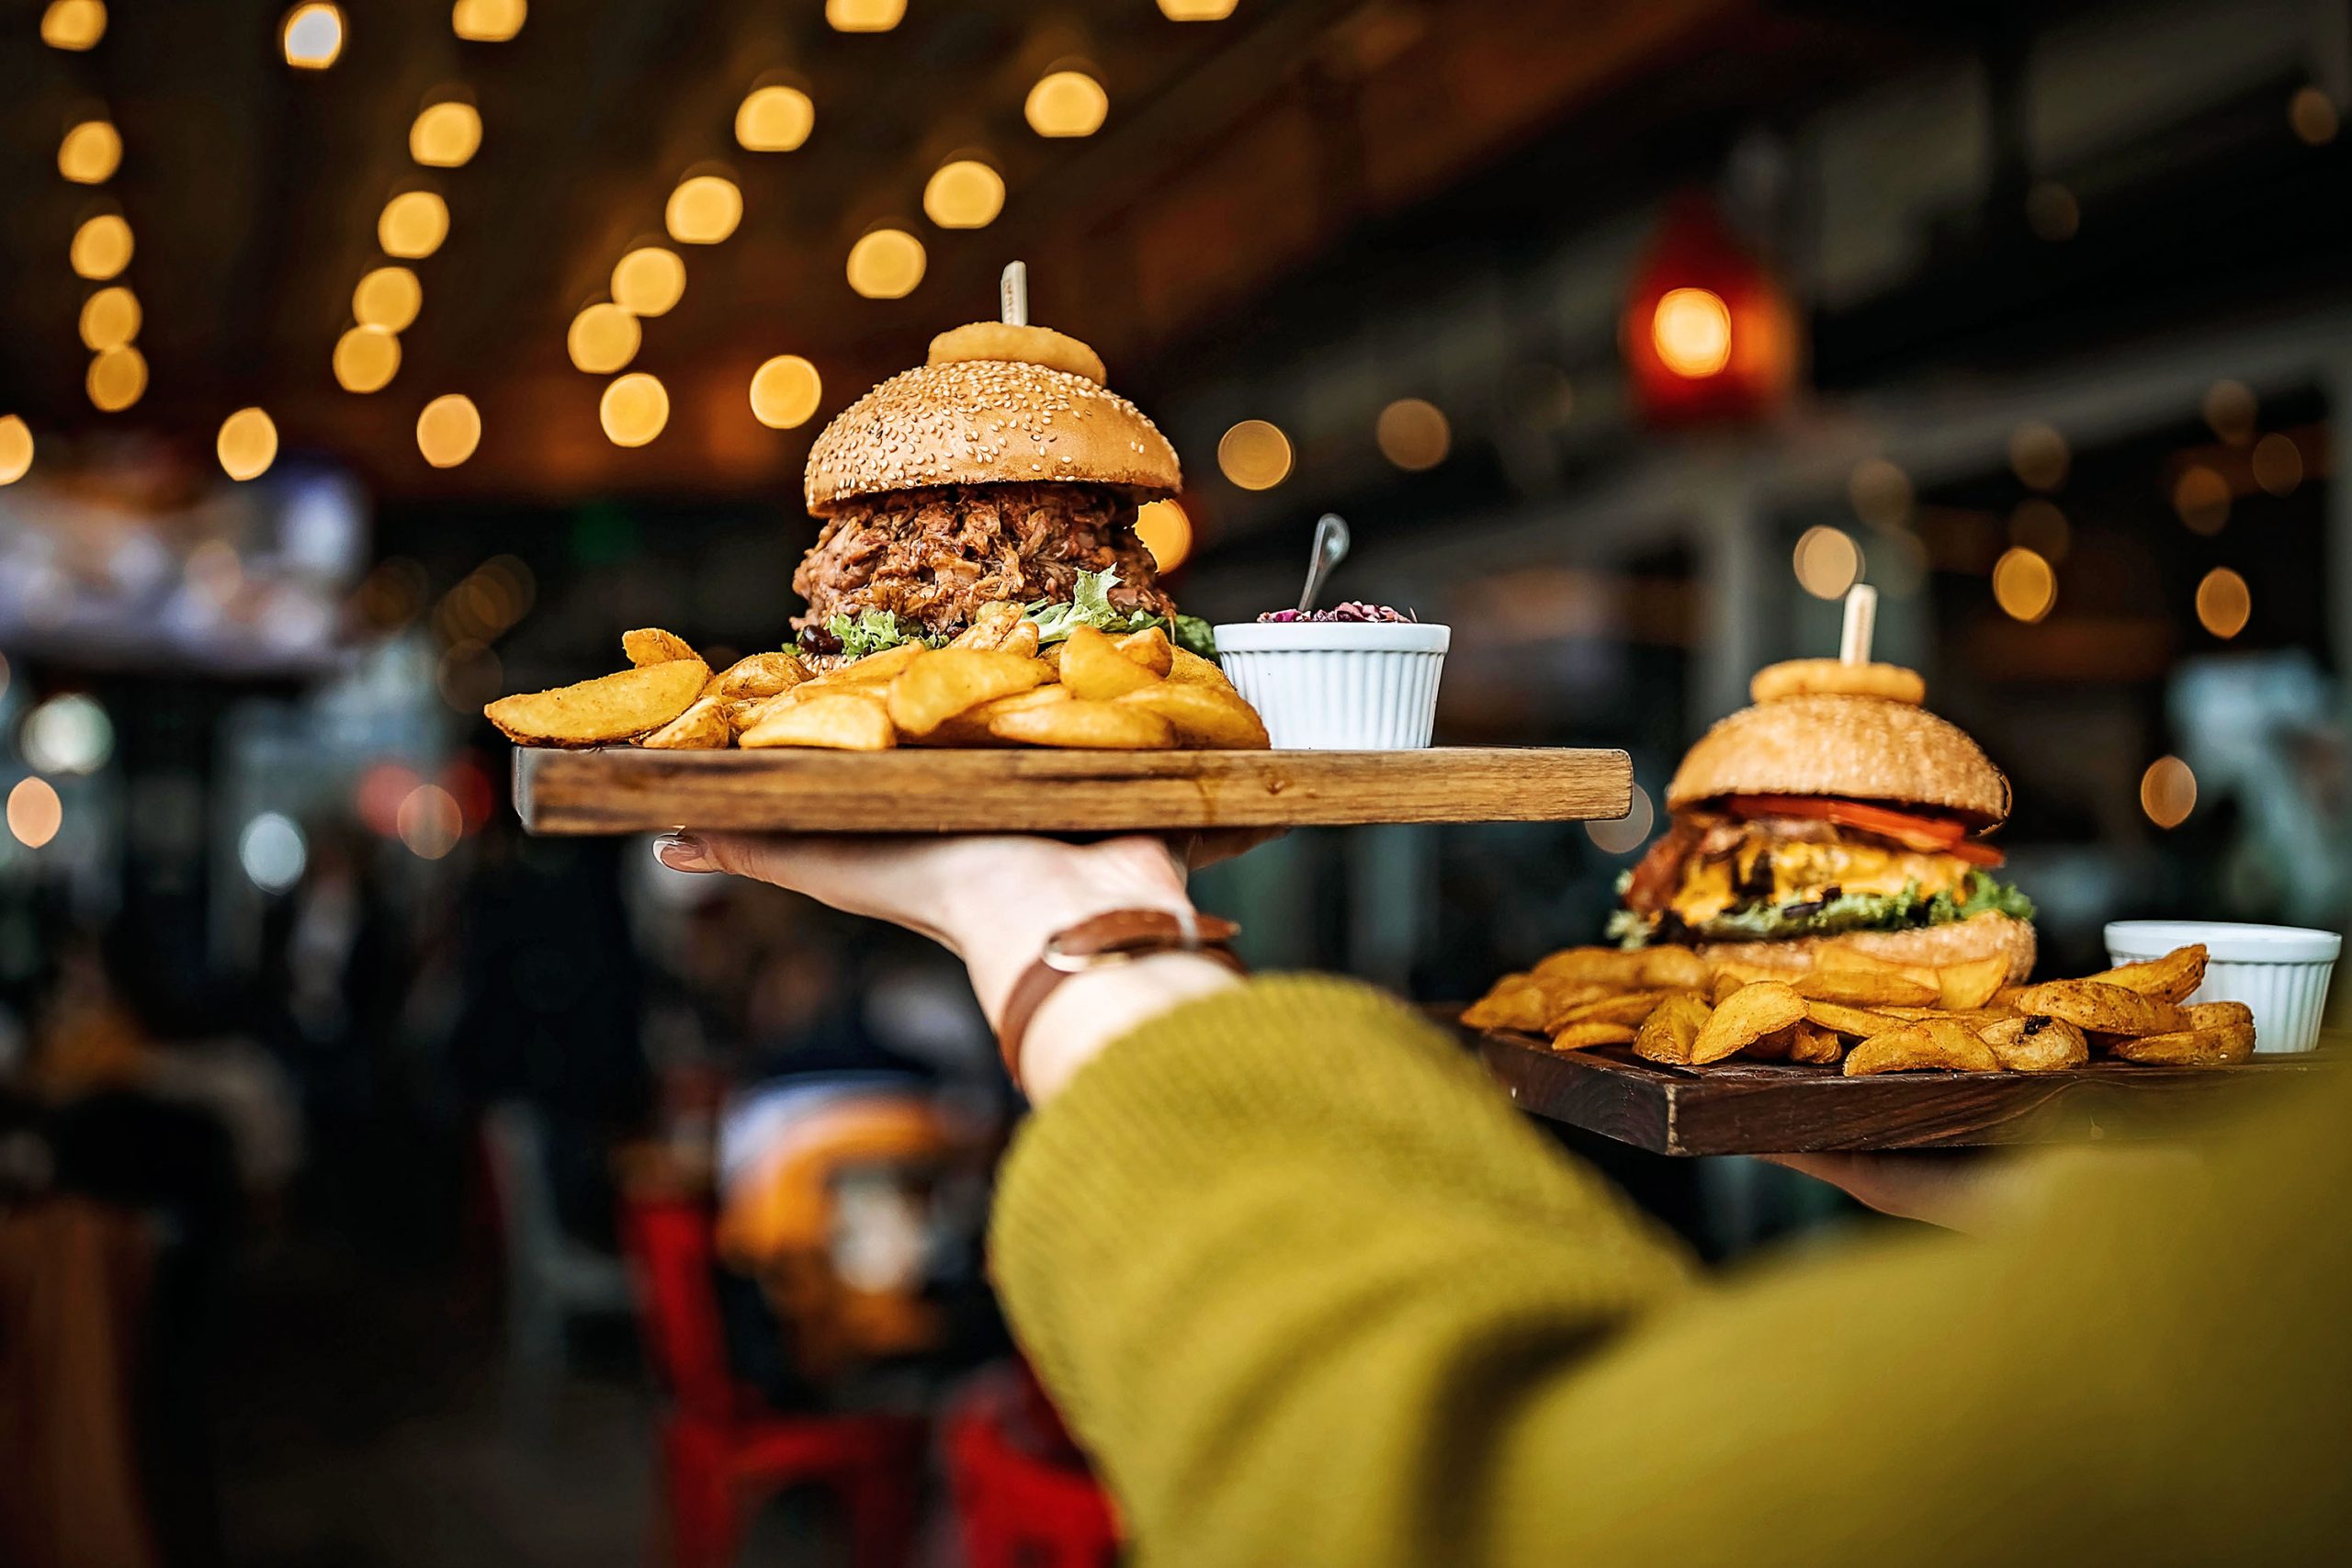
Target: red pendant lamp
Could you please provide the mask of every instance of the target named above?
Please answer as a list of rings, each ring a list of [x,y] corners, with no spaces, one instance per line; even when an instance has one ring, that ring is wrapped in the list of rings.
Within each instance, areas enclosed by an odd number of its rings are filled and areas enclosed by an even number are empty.
[[[1687,195],[1675,200],[1634,278],[1620,332],[1635,409],[1642,418],[1660,426],[1767,418],[1783,405],[1794,383],[1803,354],[1795,311],[1775,278],[1735,236],[1713,203],[1703,196]]]

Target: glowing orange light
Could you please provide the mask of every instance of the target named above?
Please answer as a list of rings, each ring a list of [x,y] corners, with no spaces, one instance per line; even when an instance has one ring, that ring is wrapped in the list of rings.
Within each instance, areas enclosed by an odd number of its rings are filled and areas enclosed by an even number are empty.
[[[814,106],[808,94],[789,85],[772,85],[756,89],[745,97],[736,114],[735,133],[740,145],[751,152],[789,152],[800,147],[813,130]]]
[[[2242,575],[2229,568],[2215,568],[2201,580],[2195,595],[2196,612],[2204,629],[2218,638],[2230,639],[2243,630],[2250,619],[2251,604],[2249,588]]]
[[[80,123],[69,130],[59,147],[58,164],[61,174],[71,182],[87,185],[102,184],[115,175],[122,154],[122,140],[114,126],[103,119]]]
[[[1992,570],[1992,585],[1996,602],[2005,613],[2020,622],[2034,623],[2043,619],[2054,605],[2056,595],[2055,574],[2046,559],[2032,550],[2015,547],[2004,552]]]
[[[1293,450],[1286,434],[1269,421],[1251,419],[1236,423],[1221,438],[1216,451],[1219,467],[1228,479],[1241,489],[1255,491],[1270,490],[1289,475],[1293,463]]]
[[[0,486],[12,484],[22,479],[31,467],[35,455],[34,438],[21,415],[10,414],[0,417]],[[6,686],[5,662],[0,660],[0,694],[5,694]]]
[[[1173,498],[1149,502],[1140,508],[1135,524],[1136,535],[1151,553],[1157,570],[1163,573],[1173,572],[1189,557],[1193,536],[1190,517]]]
[[[478,448],[483,428],[481,416],[474,402],[464,394],[451,393],[434,398],[420,413],[416,432],[420,452],[431,466],[441,468],[455,467],[468,460]]]
[[[821,380],[814,366],[802,356],[787,355],[770,358],[756,370],[750,386],[750,401],[756,419],[773,429],[791,429],[806,423],[815,412],[822,397]]]
[[[10,832],[27,848],[39,849],[51,842],[62,826],[62,802],[53,785],[35,774],[21,779],[11,790],[6,799],[6,815]]]
[[[2141,804],[2147,818],[2159,828],[2168,829],[2177,827],[2192,813],[2197,798],[2197,783],[2192,770],[2177,756],[2165,755],[2154,761],[2143,773],[2140,786]]]
[[[268,413],[257,407],[247,407],[230,415],[221,425],[216,442],[216,454],[225,472],[234,480],[244,481],[257,478],[271,467],[278,449],[278,434]]]
[[[450,852],[464,832],[463,811],[449,792],[435,784],[418,784],[401,804],[396,814],[396,829],[403,844],[413,853],[425,860],[438,860]]]
[[[1653,315],[1651,339],[1661,362],[1673,373],[1694,380],[1718,375],[1729,362],[1732,349],[1731,314],[1721,297],[1709,289],[1687,287],[1670,289],[1659,299]]]

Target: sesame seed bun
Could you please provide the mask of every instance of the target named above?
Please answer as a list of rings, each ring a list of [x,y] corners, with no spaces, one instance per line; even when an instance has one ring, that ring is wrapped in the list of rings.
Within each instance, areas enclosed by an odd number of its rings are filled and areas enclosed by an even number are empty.
[[[1668,786],[1667,805],[1674,810],[1727,795],[1833,796],[1946,811],[1982,828],[2004,821],[2011,806],[2008,783],[1972,739],[1955,726],[1917,705],[1873,697],[1822,694],[1779,699],[1736,712],[1714,725],[1690,751]]]
[[[2008,958],[2008,983],[2021,983],[2030,976],[2037,955],[2037,940],[2031,924],[1994,910],[1956,921],[1894,931],[1856,931],[1834,935],[1701,945],[1696,951],[1711,962],[1745,964],[1804,973],[1833,962],[1839,953],[1855,953],[1883,962],[1935,968],[2000,954]]]
[[[1181,488],[1181,470],[1174,449],[1149,419],[1127,400],[1077,374],[1017,360],[966,360],[913,368],[885,380],[833,419],[812,445],[804,481],[808,508],[820,517],[855,497],[930,486],[1001,482],[1064,482],[1114,486],[1144,498],[1171,495]]]

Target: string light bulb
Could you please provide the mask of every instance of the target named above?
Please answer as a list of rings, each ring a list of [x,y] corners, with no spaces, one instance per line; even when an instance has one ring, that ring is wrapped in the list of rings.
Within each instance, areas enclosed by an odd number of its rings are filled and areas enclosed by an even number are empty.
[[[786,355],[770,358],[756,369],[750,385],[750,402],[755,417],[763,424],[775,429],[795,429],[813,416],[821,400],[822,390],[820,376],[809,361],[798,355]]]
[[[2197,781],[2190,767],[2177,756],[2165,755],[2153,761],[2143,773],[2140,786],[2140,797],[2144,814],[2158,828],[2169,830],[2180,825],[2193,811],[2197,798]]]
[[[1110,102],[1103,85],[1090,74],[1073,68],[1047,73],[1032,86],[1024,102],[1024,116],[1031,128],[1041,137],[1058,139],[1086,137],[1097,131],[1106,119]]]
[[[575,367],[589,374],[608,375],[622,369],[634,358],[641,344],[641,329],[635,315],[614,302],[596,302],[586,307],[575,315],[567,332],[567,352]]]
[[[127,287],[116,285],[95,291],[84,303],[79,317],[79,333],[85,346],[95,354],[135,340],[143,322],[143,310],[134,292]]]
[[[382,210],[378,228],[379,244],[388,255],[403,260],[417,260],[432,255],[446,240],[449,226],[449,213],[445,200],[437,194],[428,190],[412,190],[394,197]]]
[[[134,345],[121,344],[95,355],[85,377],[85,390],[92,404],[103,412],[119,412],[137,403],[147,387],[148,370],[144,358]]]
[[[702,175],[684,180],[672,193],[665,207],[665,225],[671,237],[681,243],[710,245],[721,243],[732,234],[742,217],[743,204],[740,188],[730,180],[717,175]]]
[[[1993,591],[1998,606],[2012,618],[2027,624],[2038,623],[2048,615],[2057,598],[2054,572],[2046,559],[2031,549],[2013,546],[1997,559],[1991,574]]]
[[[683,296],[686,279],[684,264],[677,254],[664,247],[649,245],[628,251],[615,266],[611,279],[611,292],[614,302],[639,318],[660,317],[674,307]]]
[[[60,145],[57,163],[61,175],[70,182],[85,185],[101,185],[113,176],[119,165],[123,149],[120,134],[111,123],[102,118],[74,124],[66,133]]]
[[[479,42],[503,42],[511,40],[524,27],[527,14],[526,0],[456,0],[452,15],[453,32],[461,39]]]
[[[1287,435],[1272,423],[1257,418],[1238,422],[1227,431],[1217,445],[1218,468],[1232,483],[1244,490],[1263,491],[1276,486],[1289,475],[1293,463],[1293,449]]]
[[[420,413],[416,428],[417,446],[427,463],[437,468],[447,468],[464,463],[477,451],[483,428],[478,408],[469,397],[455,392],[433,398]]]
[[[40,27],[40,37],[45,44],[62,51],[76,52],[88,51],[103,39],[108,17],[103,0],[53,0],[44,11]]]
[[[2236,637],[2249,622],[2251,610],[2250,592],[2243,575],[2226,567],[2218,567],[2206,573],[2196,591],[2195,607],[2200,625],[2209,634],[2225,640]]]
[[[0,487],[12,484],[24,478],[29,470],[35,457],[35,442],[28,426],[21,416],[11,413],[0,417]],[[5,690],[5,663],[0,663],[0,690]]]
[[[288,64],[298,69],[323,71],[335,63],[344,49],[346,21],[339,6],[317,0],[289,9],[282,23],[280,38],[282,52]]]
[[[360,324],[396,333],[406,330],[415,321],[422,305],[422,288],[416,274],[407,266],[392,265],[375,268],[364,275],[354,292],[352,305],[354,319]]]
[[[807,93],[789,85],[775,85],[753,89],[739,106],[734,123],[736,140],[745,150],[754,152],[791,152],[800,147],[813,130],[814,105]]]
[[[333,352],[332,369],[338,385],[350,392],[371,395],[388,386],[397,373],[402,357],[400,341],[394,333],[380,327],[363,324],[347,329],[339,338]]]
[[[86,220],[76,231],[69,249],[69,262],[74,274],[90,281],[107,282],[120,274],[129,265],[135,249],[132,232],[127,221],[118,214],[103,213]]]
[[[417,164],[430,167],[451,168],[465,165],[479,151],[482,135],[482,123],[478,110],[471,104],[461,101],[444,101],[425,107],[412,124],[409,139],[410,154]]]
[[[1654,309],[1651,328],[1652,342],[1667,370],[1688,379],[1702,379],[1721,373],[1730,361],[1732,325],[1728,308],[1721,297],[1709,289],[1685,287],[1667,290]]]
[[[1442,410],[1422,398],[1398,399],[1384,407],[1375,420],[1375,442],[1384,456],[1399,469],[1422,472],[1442,462],[1450,451],[1451,436],[1450,424]]]
[[[644,446],[657,437],[666,425],[670,409],[667,389],[658,378],[646,372],[632,372],[616,378],[606,387],[600,400],[600,423],[608,439],[617,446],[633,448]]]
[[[222,423],[216,441],[216,454],[224,471],[234,480],[246,481],[260,477],[272,466],[278,450],[278,435],[272,418],[260,407],[247,407],[232,413]]]
[[[1005,200],[1005,184],[997,171],[985,163],[969,158],[949,161],[934,172],[926,184],[922,199],[925,213],[933,223],[944,229],[969,230],[985,227],[1000,215]]]
[[[825,14],[828,24],[839,32],[881,32],[894,29],[903,18],[906,0],[826,0]]]
[[[1188,514],[1175,499],[1162,499],[1147,502],[1139,508],[1134,525],[1136,535],[1152,555],[1156,570],[1161,573],[1171,573],[1188,558],[1193,543],[1193,527]]]
[[[853,290],[868,299],[893,299],[906,297],[920,284],[927,266],[927,254],[918,238],[898,228],[879,228],[865,234],[851,248],[846,264],[846,275]]]

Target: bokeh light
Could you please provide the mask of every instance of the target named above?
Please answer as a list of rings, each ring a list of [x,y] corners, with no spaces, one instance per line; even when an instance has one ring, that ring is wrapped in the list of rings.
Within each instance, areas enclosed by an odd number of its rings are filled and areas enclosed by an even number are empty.
[[[774,429],[791,429],[805,423],[817,411],[822,396],[821,379],[815,367],[803,356],[786,355],[769,358],[756,370],[751,381],[749,397],[752,412],[761,423]]]
[[[234,480],[251,480],[268,471],[278,451],[278,436],[274,422],[260,407],[247,407],[232,413],[223,423],[216,439],[216,454],[224,471]]]
[[[2233,495],[2227,480],[2213,468],[2201,465],[2192,465],[2183,469],[2174,483],[2172,503],[2185,525],[2192,531],[2209,536],[2219,533],[2227,523]]]
[[[362,325],[347,329],[338,339],[332,355],[333,374],[339,386],[355,393],[368,394],[379,391],[392,380],[401,363],[401,348],[397,335],[379,327]]]
[[[1157,570],[1163,574],[1172,572],[1187,559],[1192,548],[1193,533],[1190,517],[1179,502],[1171,498],[1151,501],[1139,507],[1134,528],[1137,536],[1151,554]]]
[[[1849,477],[1849,499],[1859,519],[1879,530],[1901,529],[1910,522],[1916,493],[1911,480],[1904,469],[1885,458],[1869,458],[1858,463]]]
[[[1169,19],[1182,22],[1195,22],[1221,20],[1230,16],[1236,8],[1237,0],[1159,0],[1159,9]]]
[[[947,161],[930,176],[922,197],[924,211],[933,223],[944,229],[975,229],[988,226],[1000,213],[1005,201],[1005,185],[1000,174],[986,163],[968,158]]]
[[[482,138],[482,121],[474,105],[460,101],[447,101],[429,106],[418,115],[410,130],[409,145],[413,160],[423,165],[444,168],[462,167],[478,152]]]
[[[2201,400],[2201,413],[2217,436],[2233,445],[2244,446],[2253,439],[2258,413],[2257,399],[2245,383],[2231,378],[2212,383]]]
[[[435,665],[435,685],[445,704],[454,711],[470,716],[499,696],[504,684],[503,663],[494,651],[481,641],[467,638],[452,643],[443,653]]]
[[[2204,576],[2196,591],[2195,606],[2199,623],[2207,632],[2219,638],[2233,638],[2245,628],[2251,616],[2250,591],[2243,576],[2229,568],[2214,568]]]
[[[287,63],[299,69],[323,70],[334,64],[345,48],[345,20],[338,5],[314,2],[297,6],[287,13],[281,30],[282,51]]]
[[[2054,502],[2034,496],[2019,503],[2009,518],[2009,536],[2011,543],[2032,550],[2054,565],[2061,563],[2071,551],[2071,525],[2064,512]]]
[[[2305,468],[2301,454],[2294,440],[2282,434],[2274,433],[2264,436],[2255,445],[2251,457],[2251,469],[2256,484],[2271,496],[2284,497],[2291,493],[2304,478]]]
[[[2067,443],[2057,430],[2044,423],[2030,422],[2018,425],[2009,436],[2008,452],[2011,468],[2020,480],[2031,489],[2046,492],[2061,489],[2070,469],[2071,455]]]
[[[526,0],[456,0],[452,17],[453,32],[461,39],[482,42],[502,42],[511,40],[524,27],[527,14]]]
[[[120,135],[112,124],[104,120],[88,120],[72,127],[60,143],[58,165],[61,174],[71,182],[87,185],[101,185],[117,173],[123,151]]]
[[[77,326],[84,346],[96,353],[134,341],[143,323],[143,310],[134,292],[126,286],[115,285],[96,290],[84,303]]]
[[[467,395],[449,392],[435,398],[421,412],[415,431],[420,452],[430,466],[439,468],[452,468],[467,461],[478,448],[483,427],[478,408]]]
[[[881,228],[863,235],[851,249],[846,263],[846,276],[854,290],[866,299],[894,299],[907,296],[919,285],[926,270],[927,254],[918,238],[897,228]]]
[[[449,226],[449,213],[446,203],[436,192],[416,189],[395,196],[383,209],[378,224],[379,243],[387,254],[401,260],[417,260],[432,255],[446,240]]]
[[[584,308],[573,319],[567,332],[567,352],[574,367],[590,374],[609,375],[628,366],[640,348],[642,333],[637,317],[616,304],[598,301]]]
[[[8,794],[6,811],[9,829],[21,845],[37,850],[48,844],[61,829],[62,818],[62,802],[55,788],[45,780],[31,774],[20,780]]]
[[[1375,441],[1382,454],[1396,467],[1408,471],[1423,471],[1443,462],[1451,448],[1451,428],[1444,413],[1429,400],[1416,398],[1396,400],[1383,408],[1375,421]]]
[[[108,714],[96,699],[82,692],[57,694],[38,705],[26,716],[19,739],[27,762],[40,773],[87,775],[102,768],[113,754],[116,735]]]
[[[665,207],[665,226],[672,238],[682,243],[718,244],[731,236],[741,220],[744,208],[740,188],[730,180],[718,175],[702,175],[684,179],[672,193]]]
[[[0,485],[13,484],[23,478],[29,470],[35,457],[35,442],[29,428],[22,417],[12,413],[0,417]],[[0,692],[5,692],[5,682],[0,682]]]
[[[78,227],[70,244],[69,258],[72,270],[79,276],[93,281],[108,281],[119,275],[131,260],[135,247],[130,227],[121,216],[110,212],[93,216]]]
[[[1065,69],[1048,73],[1031,87],[1024,103],[1024,115],[1031,128],[1040,136],[1050,138],[1087,137],[1098,130],[1107,118],[1109,99],[1102,84],[1082,71]]]
[[[416,773],[396,761],[383,761],[371,764],[361,775],[355,789],[355,808],[361,822],[373,833],[389,838],[397,834],[400,807],[421,783]]]
[[[905,0],[826,0],[825,13],[827,21],[834,29],[844,32],[876,32],[891,30],[899,24],[905,13]]]
[[[1219,468],[1230,481],[1244,490],[1265,491],[1282,482],[1291,471],[1294,452],[1288,437],[1278,426],[1265,420],[1250,419],[1237,423],[1221,436],[1216,451]]]
[[[1680,288],[1667,291],[1654,309],[1651,330],[1653,345],[1667,370],[1687,378],[1703,378],[1720,373],[1728,364],[1731,348],[1731,320],[1725,302],[1713,291],[1698,288]]]
[[[2046,559],[2031,549],[2012,547],[1996,560],[1991,575],[1993,592],[2001,609],[2014,619],[2028,623],[2040,622],[2049,614],[2056,601],[2055,573]]]
[[[2307,85],[2291,96],[2289,106],[2289,120],[2294,134],[2305,144],[2315,147],[2326,145],[2334,141],[2340,128],[2340,114],[2335,102],[2324,89]]]
[[[95,355],[85,376],[85,389],[91,403],[102,412],[116,412],[130,408],[142,396],[148,382],[148,368],[142,355],[134,345],[121,344]]]
[[[616,263],[610,280],[613,301],[639,318],[660,317],[674,307],[683,296],[686,279],[684,263],[676,253],[656,244],[631,249]]]
[[[618,446],[639,447],[658,437],[665,427],[671,408],[665,386],[655,377],[641,371],[618,377],[606,387],[600,400],[600,422],[606,437]]]
[[[420,784],[401,802],[394,822],[400,840],[413,854],[429,861],[438,861],[454,850],[463,832],[462,811],[452,795],[436,784]]]
[[[415,272],[406,266],[392,265],[376,267],[365,275],[354,290],[352,308],[354,318],[360,324],[396,333],[406,330],[415,321],[422,305],[422,287]]]
[[[2193,810],[2197,800],[2197,783],[2191,768],[2177,756],[2165,755],[2153,761],[2143,773],[2140,784],[2140,805],[2150,821],[2160,829],[2170,829],[2184,822]]]
[[[40,27],[41,39],[51,47],[68,51],[86,51],[101,40],[107,29],[107,15],[103,0],[53,0],[44,11]]]
[[[262,811],[248,820],[239,836],[238,852],[239,864],[253,886],[266,893],[283,893],[299,883],[307,866],[307,843],[299,825],[277,811]]]
[[[1640,848],[1648,839],[1655,825],[1655,806],[1647,792],[1637,784],[1634,787],[1628,813],[1624,818],[1611,820],[1589,820],[1584,825],[1588,835],[1596,847],[1611,855],[1628,854]]]
[[[1806,593],[1826,600],[1840,599],[1860,577],[1863,567],[1863,554],[1850,536],[1837,527],[1817,525],[1806,528],[1797,541],[1793,553],[1793,569],[1798,582]]]
[[[800,147],[813,130],[814,104],[806,93],[790,85],[768,85],[752,90],[737,108],[734,129],[738,143],[749,152],[790,152]]]

